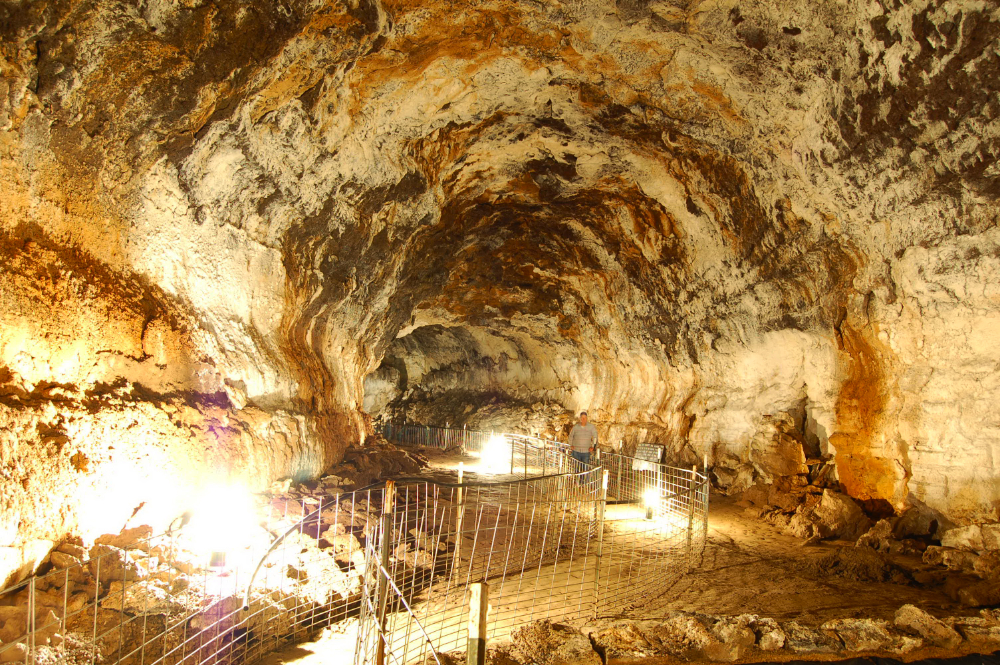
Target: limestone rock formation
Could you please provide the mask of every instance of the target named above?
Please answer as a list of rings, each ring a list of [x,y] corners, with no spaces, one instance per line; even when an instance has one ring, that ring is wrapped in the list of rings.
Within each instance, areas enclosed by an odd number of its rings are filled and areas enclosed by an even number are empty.
[[[182,0],[15,0],[0,4],[0,502],[0,578],[26,573],[67,533],[117,533],[140,507],[161,527],[190,489],[220,474],[260,489],[279,477],[314,477],[371,433],[371,415],[557,431],[581,408],[588,408],[607,442],[666,441],[673,459],[727,458],[782,474],[829,455],[842,488],[857,500],[928,507],[951,527],[995,523],[1000,517],[1000,382],[998,156],[1000,149],[1000,8],[967,0],[904,3],[713,0],[484,0],[473,4],[436,0]],[[788,418],[797,437],[772,426]]]

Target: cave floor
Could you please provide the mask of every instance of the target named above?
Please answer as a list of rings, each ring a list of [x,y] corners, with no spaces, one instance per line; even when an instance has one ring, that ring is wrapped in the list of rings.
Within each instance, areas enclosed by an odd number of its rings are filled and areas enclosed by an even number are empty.
[[[852,547],[854,543],[830,541],[808,545],[747,514],[733,497],[711,495],[707,543],[699,565],[658,598],[649,599],[641,608],[627,608],[616,617],[604,617],[579,626],[586,629],[598,629],[620,618],[647,619],[665,618],[673,611],[723,615],[755,614],[780,620],[794,620],[805,625],[818,625],[830,619],[862,617],[891,620],[899,607],[910,602],[937,616],[972,616],[976,612],[953,601],[941,589],[891,583],[861,582],[820,573],[813,564],[840,547]],[[342,661],[345,651],[353,648],[354,634],[351,626],[327,629],[316,641],[295,645],[269,655],[264,662],[269,664],[294,663],[305,665]],[[477,458],[450,451],[419,449],[428,462],[420,477],[443,482],[456,482],[459,461],[465,464],[465,482],[508,480],[515,477],[477,472]],[[890,557],[891,562],[907,571],[925,568],[919,557]]]
[[[708,538],[700,564],[663,595],[624,615],[630,618],[657,618],[677,610],[717,615],[756,614],[781,620],[795,620],[803,624],[817,625],[830,619],[852,617],[891,619],[901,605],[912,603],[938,616],[974,616],[978,611],[959,605],[940,589],[890,583],[862,582],[821,574],[812,565],[840,547],[853,547],[853,542],[828,541],[807,545],[800,539],[782,533],[775,527],[747,514],[734,497],[712,494],[710,501]],[[455,452],[421,449],[419,453],[428,459],[427,476],[434,479],[454,481],[459,460],[469,469],[475,469],[477,458]],[[926,568],[918,557],[896,556],[888,560],[907,571]],[[467,481],[511,478],[503,475],[480,475],[466,470]]]
[[[939,589],[890,583],[860,582],[820,573],[811,565],[839,547],[853,547],[854,543],[829,541],[806,546],[802,540],[783,534],[776,528],[746,514],[732,497],[712,495],[710,505],[708,540],[701,564],[676,584],[651,610],[647,607],[642,613],[644,618],[654,618],[672,610],[721,615],[749,613],[812,625],[836,618],[855,617],[890,619],[902,604],[912,603],[935,615],[959,616],[975,615],[976,611],[959,605]],[[917,557],[890,557],[891,561],[906,571],[925,567]]]

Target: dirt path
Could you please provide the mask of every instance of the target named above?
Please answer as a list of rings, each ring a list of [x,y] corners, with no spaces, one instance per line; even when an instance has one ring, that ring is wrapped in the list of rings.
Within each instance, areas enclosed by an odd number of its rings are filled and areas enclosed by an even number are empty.
[[[677,610],[714,615],[753,614],[815,626],[829,619],[855,617],[891,619],[901,605],[912,603],[935,615],[970,616],[976,613],[957,604],[940,590],[905,584],[860,582],[820,573],[814,564],[841,547],[854,547],[852,542],[827,542],[806,546],[802,540],[783,534],[775,528],[750,516],[732,498],[716,495],[711,496],[707,544],[700,562],[668,591],[614,617],[607,616],[587,624],[594,628],[618,618],[657,619]],[[329,629],[314,642],[296,645],[270,655],[267,664],[292,663],[307,665],[329,662],[353,647],[355,624]],[[424,449],[419,451],[430,463],[420,476],[441,482],[456,482],[458,462],[465,462],[465,483],[509,481],[513,476],[477,473],[477,457]],[[907,571],[924,567],[918,558],[895,557],[892,562]]]
[[[977,612],[957,604],[940,590],[911,585],[855,581],[832,575],[822,575],[811,565],[842,547],[852,547],[854,543],[829,541],[807,546],[799,539],[782,533],[774,527],[746,514],[733,498],[712,494],[710,502],[708,540],[701,562],[665,594],[624,615],[633,618],[659,618],[674,610],[718,615],[757,614],[781,620],[795,620],[805,624],[818,624],[832,618],[863,617],[890,619],[902,604],[912,603],[935,615],[972,616]],[[439,480],[454,480],[458,462],[463,460],[467,469],[474,469],[478,458],[435,450],[420,450],[430,463],[424,474]],[[924,564],[916,557],[893,557],[891,561],[905,570],[921,569]],[[510,478],[466,471],[467,481],[500,481]]]
[[[818,575],[811,564],[841,547],[854,544],[829,542],[803,547],[803,541],[783,534],[773,527],[749,516],[731,498],[713,495],[711,499],[708,541],[701,564],[684,578],[657,602],[654,610],[642,612],[644,617],[655,618],[672,609],[722,615],[749,613],[808,624],[816,624],[832,618],[855,617],[890,618],[902,604],[913,603],[934,614],[969,615],[976,613],[957,604],[941,591],[899,584],[851,581],[840,577]],[[899,557],[892,560],[905,570],[923,567],[919,559]]]

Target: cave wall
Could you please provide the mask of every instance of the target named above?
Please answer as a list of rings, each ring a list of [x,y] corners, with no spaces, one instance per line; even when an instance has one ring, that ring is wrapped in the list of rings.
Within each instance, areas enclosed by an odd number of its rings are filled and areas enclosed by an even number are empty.
[[[1000,496],[995,319],[998,111],[1000,9],[967,0],[885,5],[869,2],[646,1],[306,2],[40,0],[0,3],[0,299],[0,410],[3,444],[0,517],[1,577],[68,532],[112,528],[142,504],[221,473],[262,485],[277,477],[316,474],[371,430],[364,404],[417,419],[556,431],[580,408],[591,410],[607,441],[665,439],[678,459],[746,455],[749,443],[775,416],[794,411],[822,454],[834,455],[844,489],[859,498],[922,502],[959,523],[998,520]],[[113,485],[123,464],[134,478],[168,469],[161,483]],[[115,494],[119,510],[95,520],[90,496]],[[391,393],[405,375],[409,395]]]

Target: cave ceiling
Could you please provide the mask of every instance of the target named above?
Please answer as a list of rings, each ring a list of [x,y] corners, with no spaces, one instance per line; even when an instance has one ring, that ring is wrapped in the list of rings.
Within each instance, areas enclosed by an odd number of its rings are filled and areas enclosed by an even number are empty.
[[[421,389],[425,420],[454,420],[469,404],[434,412],[437,396],[500,395],[559,424],[580,408],[592,408],[612,439],[669,438],[678,454],[736,454],[768,417],[792,411],[832,455],[850,492],[900,503],[912,495],[974,512],[1000,497],[960,496],[939,481],[957,430],[986,469],[1000,466],[1000,444],[977,391],[994,376],[992,317],[1000,308],[990,285],[998,267],[1000,11],[993,3],[953,0],[915,2],[710,0],[488,0],[475,2],[367,0],[0,1],[0,190],[7,332],[0,339],[0,376],[20,408],[47,386],[61,385],[79,412],[170,405],[197,410],[189,427],[151,436],[163,445],[237,429],[249,446],[287,451],[265,475],[315,472],[372,431],[364,378],[375,376],[405,416],[407,391]]]

